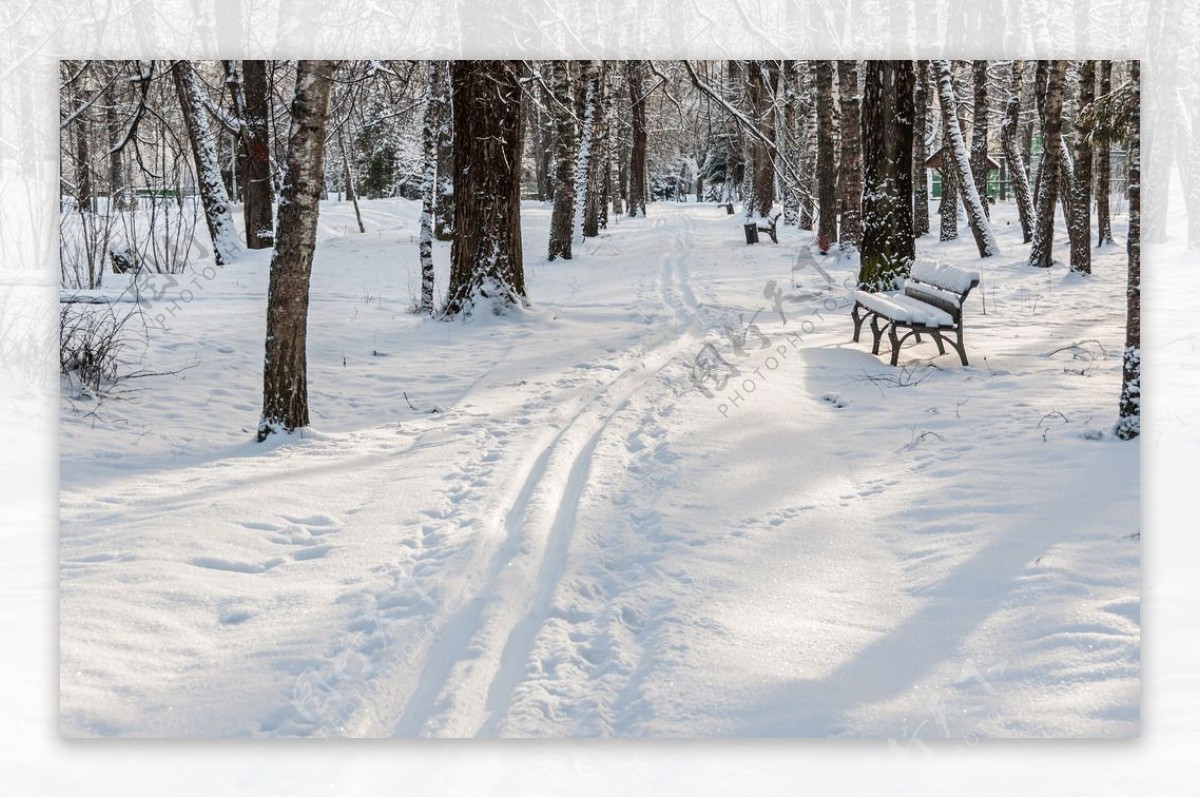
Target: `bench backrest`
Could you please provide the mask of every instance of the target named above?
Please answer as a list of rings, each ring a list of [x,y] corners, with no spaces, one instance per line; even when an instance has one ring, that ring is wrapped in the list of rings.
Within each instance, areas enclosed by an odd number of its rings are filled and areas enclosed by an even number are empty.
[[[979,284],[980,276],[978,272],[966,270],[927,259],[922,259],[914,262],[905,285],[904,294],[946,311],[955,319],[956,323],[961,321],[961,310],[963,301],[972,289]]]

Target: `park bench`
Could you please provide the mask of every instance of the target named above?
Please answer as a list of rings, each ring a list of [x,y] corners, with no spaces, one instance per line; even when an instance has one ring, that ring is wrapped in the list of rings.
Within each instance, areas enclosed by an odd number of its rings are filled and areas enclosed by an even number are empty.
[[[874,339],[872,353],[878,356],[883,333],[887,333],[891,348],[891,365],[897,365],[900,347],[908,337],[914,336],[919,344],[922,333],[929,334],[937,345],[941,355],[947,353],[943,342],[947,340],[959,355],[963,366],[968,365],[963,339],[963,305],[969,292],[979,284],[980,274],[928,260],[915,262],[901,292],[884,293],[859,290],[854,292],[855,303],[852,312],[855,342],[859,341],[862,324],[869,318]],[[897,335],[900,329],[908,330],[902,335]]]
[[[755,222],[747,222],[744,227],[747,244],[753,244],[758,243],[758,232],[766,232],[770,237],[773,243],[778,244],[777,231],[777,223],[781,215],[779,212],[767,219],[767,226],[763,226],[759,225]]]

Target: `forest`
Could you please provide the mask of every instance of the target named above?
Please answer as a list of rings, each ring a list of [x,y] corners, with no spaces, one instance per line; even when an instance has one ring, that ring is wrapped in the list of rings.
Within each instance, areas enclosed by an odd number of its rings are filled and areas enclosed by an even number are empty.
[[[1134,736],[1139,732],[1138,447],[1141,430],[1141,141],[1141,63],[1127,60],[74,60],[59,61],[62,729],[69,736],[907,736],[914,724],[951,736]],[[892,308],[937,274],[960,275],[923,295],[953,313],[961,362],[919,323],[887,353],[859,338],[859,308]]]

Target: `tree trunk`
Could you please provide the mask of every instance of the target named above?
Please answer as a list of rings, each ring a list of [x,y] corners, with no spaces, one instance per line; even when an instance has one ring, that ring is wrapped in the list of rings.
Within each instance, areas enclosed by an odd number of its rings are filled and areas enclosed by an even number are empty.
[[[783,84],[785,88],[784,120],[782,136],[776,137],[784,142],[789,159],[795,164],[800,165],[803,157],[801,139],[798,133],[798,120],[804,120],[801,101],[798,97],[801,88],[800,84],[799,61],[785,60]],[[786,226],[798,226],[800,214],[800,187],[794,175],[788,174],[785,178],[783,197],[783,221]]]
[[[434,220],[434,237],[441,241],[452,241],[455,234],[454,222],[456,213],[453,155],[453,138],[457,123],[451,95],[451,62],[443,60],[439,65],[438,72],[440,80],[433,98],[438,107],[439,126],[436,138],[438,154],[437,181],[437,195]]]
[[[482,299],[490,301],[492,312],[499,314],[516,304],[524,304],[525,290],[522,253],[520,207],[522,136],[520,61],[453,60],[452,64],[454,129],[453,148],[455,203],[455,235],[451,255],[451,272],[445,316],[470,315]]]
[[[280,428],[288,432],[309,424],[306,346],[310,278],[323,180],[326,127],[335,61],[299,61],[297,67],[296,87],[291,108],[292,121],[286,159],[286,174],[280,202],[278,239],[271,260],[264,366],[263,408],[257,436],[259,442]]]
[[[1072,271],[1091,273],[1091,234],[1092,152],[1087,129],[1077,123],[1076,130],[1070,225],[1071,229],[1070,267]],[[1095,100],[1095,61],[1085,60],[1080,71],[1079,108],[1084,109]]]
[[[628,78],[631,100],[632,147],[630,155],[629,178],[629,217],[646,216],[646,190],[647,186],[646,175],[647,136],[646,119],[646,111],[642,77],[643,63],[636,60],[628,61]]]
[[[1047,89],[1042,109],[1044,146],[1039,168],[1040,181],[1037,208],[1038,217],[1036,223],[1029,261],[1030,265],[1046,268],[1052,266],[1053,256],[1052,251],[1060,158],[1059,154],[1062,145],[1061,128],[1062,105],[1066,62],[1062,60],[1050,61],[1047,71]]]
[[[1098,237],[1097,235],[1098,247],[1113,243],[1110,210],[1110,144],[1105,138],[1097,147],[1095,185],[1097,219]],[[1111,81],[1113,61],[1104,59],[1100,64],[1100,80],[1099,95],[1104,96],[1110,93],[1112,89]]]
[[[354,181],[353,173],[347,151],[343,128],[338,128],[338,142],[343,168],[343,180],[346,198],[352,203],[358,229],[360,233],[365,233],[365,227],[363,223]]]
[[[575,221],[573,227],[576,240],[581,241],[585,237],[595,237],[598,233],[598,160],[601,117],[600,113],[602,66],[601,61],[584,61],[581,77],[584,110],[582,115],[579,147],[577,155],[576,174]]]
[[[863,234],[862,217],[864,179],[863,174],[863,146],[857,60],[838,60],[841,144],[839,178],[842,209],[839,240],[841,250],[848,253],[860,248]],[[911,171],[912,157],[911,150],[905,160]],[[906,182],[911,188],[911,173]],[[911,206],[911,197],[905,199]],[[908,117],[911,125],[912,119],[911,112]],[[908,139],[911,145],[911,128]],[[911,67],[908,72],[911,79]]]
[[[1001,129],[1004,151],[1008,174],[1011,181],[1018,212],[1024,243],[1030,242],[1032,238],[1035,214],[1025,165],[1017,138],[1020,114],[1020,107],[1023,76],[1023,62],[1015,59],[1012,64],[1012,81],[1005,111],[1005,120]]]
[[[422,206],[420,221],[418,247],[421,272],[421,292],[418,309],[425,314],[433,314],[434,308],[435,270],[432,257],[433,237],[433,219],[435,212],[437,185],[437,158],[436,135],[440,122],[438,118],[439,105],[432,100],[441,80],[438,61],[430,60],[427,64],[426,101],[422,134],[423,176],[421,188]]]
[[[75,172],[76,184],[75,197],[81,212],[93,212],[95,209],[91,159],[91,133],[90,108],[83,107],[87,100],[87,92],[84,85],[84,77],[82,73],[76,80],[74,96],[74,105],[78,110],[71,124],[73,128],[75,149]]]
[[[817,172],[818,244],[821,254],[826,254],[838,239],[837,220],[837,167],[834,137],[833,104],[833,70],[829,60],[819,60],[813,62],[817,112]]]
[[[774,180],[775,172],[771,153],[766,143],[755,136],[749,140],[750,159],[752,173],[750,177],[751,190],[746,194],[745,213],[747,218],[768,216],[774,203]],[[751,60],[747,64],[747,114],[768,139],[773,139],[775,134],[774,115],[770,96],[768,62]]]
[[[912,182],[913,186],[913,221],[914,235],[920,237],[930,231],[928,180],[926,163],[928,159],[927,142],[930,115],[929,110],[930,101],[929,82],[929,61],[921,60],[916,63],[914,90],[914,127],[913,142],[914,146]]]
[[[913,61],[871,60],[867,62],[862,111],[862,151],[864,178],[862,194],[862,216],[863,226],[859,286],[869,290],[891,289],[908,271],[915,256],[912,204],[914,89]]]
[[[967,209],[968,222],[981,258],[1000,254],[974,182],[968,154],[962,131],[955,113],[956,103],[951,68],[948,60],[933,61],[938,74],[939,94],[949,135],[949,139],[942,153],[943,174],[953,168],[957,178],[956,183]],[[947,169],[946,158],[952,159],[952,164]]]
[[[806,231],[812,231],[815,223],[815,211],[817,147],[816,143],[817,131],[815,93],[814,66],[815,62],[809,61],[806,65],[805,75],[800,94],[803,99],[800,124],[801,128],[801,138],[799,143],[801,168],[799,187],[800,211],[799,228]]]
[[[1118,418],[1115,429],[1116,437],[1125,440],[1136,438],[1140,433],[1140,219],[1141,196],[1140,177],[1141,168],[1140,157],[1140,62],[1134,59],[1130,64],[1134,100],[1130,111],[1129,182],[1129,225],[1127,246],[1128,254],[1127,324],[1123,363],[1122,387],[1119,399]]]
[[[974,86],[974,107],[971,150],[970,160],[976,191],[981,201],[985,216],[990,219],[990,211],[988,207],[987,187],[988,179],[988,154],[987,149],[989,104],[987,89],[987,60],[975,60],[973,64]]]
[[[214,258],[217,265],[226,265],[236,257],[238,246],[230,209],[230,203],[220,171],[213,139],[210,134],[199,86],[191,64],[186,61],[177,61],[171,66],[178,99],[182,110],[184,124],[191,146],[196,166],[197,186],[214,249]]]
[[[242,177],[244,202],[243,213],[247,245],[251,249],[260,249],[272,246],[274,242],[274,191],[271,176],[268,121],[271,111],[271,98],[267,75],[268,62],[260,60],[243,60],[241,68],[244,99],[243,124],[243,150],[245,154]]]
[[[576,197],[577,140],[575,132],[573,80],[570,61],[556,60],[552,64],[553,98],[553,112],[555,116],[555,200],[551,219],[548,258],[551,262],[559,257],[569,260],[572,256],[573,229]]]

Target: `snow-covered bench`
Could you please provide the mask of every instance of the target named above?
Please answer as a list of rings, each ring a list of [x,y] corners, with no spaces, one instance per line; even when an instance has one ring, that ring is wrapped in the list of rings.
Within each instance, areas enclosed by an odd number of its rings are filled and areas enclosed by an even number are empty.
[[[878,355],[882,336],[886,331],[891,347],[891,365],[897,366],[900,346],[910,335],[920,342],[922,333],[928,333],[938,345],[940,354],[945,354],[944,337],[953,332],[953,338],[945,338],[959,355],[963,366],[969,365],[964,349],[962,308],[968,294],[980,281],[980,273],[926,260],[918,260],[913,265],[902,292],[888,293],[855,291],[852,317],[854,324],[854,341],[858,343],[863,322],[870,319],[873,336],[873,354]],[[900,337],[896,331],[901,328],[909,330]]]

